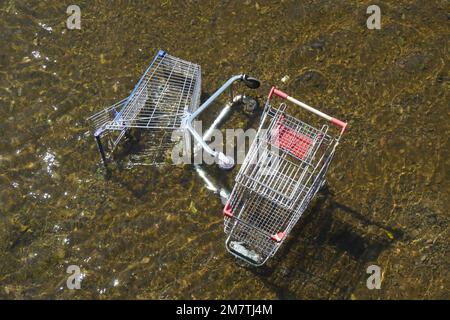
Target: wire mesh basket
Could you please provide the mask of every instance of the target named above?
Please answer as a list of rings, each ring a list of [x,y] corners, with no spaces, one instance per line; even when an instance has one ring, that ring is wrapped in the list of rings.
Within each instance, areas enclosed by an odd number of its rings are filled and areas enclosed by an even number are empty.
[[[160,50],[136,85],[129,97],[95,114],[88,119],[100,150],[104,163],[108,159],[124,137],[137,136],[137,139],[128,139],[135,143],[128,149],[131,161],[137,164],[152,164],[164,162],[165,154],[180,140],[175,138],[174,131],[183,129],[183,121],[199,107],[201,84],[201,69],[199,65],[192,63],[170,55]]]
[[[288,209],[293,209],[298,202],[299,197],[308,190],[307,182],[312,176],[318,163],[326,152],[332,139],[328,134],[328,126],[324,125],[321,129],[316,129],[309,125],[286,114],[284,110],[287,105],[283,104],[278,108],[268,107],[262,128],[258,133],[246,157],[239,173],[236,178],[236,182],[266,197],[278,205]]]
[[[330,117],[273,88],[266,104],[257,134],[235,180],[235,185],[224,210],[224,230],[228,236],[226,242],[227,249],[234,255],[253,265],[262,265],[269,257],[273,256],[307,207],[309,203],[325,181],[325,175],[347,123]],[[295,104],[321,116],[342,129],[338,135],[329,134],[329,127],[325,124],[318,129],[288,114],[284,102],[278,107],[271,106],[270,101],[273,95],[277,95]]]

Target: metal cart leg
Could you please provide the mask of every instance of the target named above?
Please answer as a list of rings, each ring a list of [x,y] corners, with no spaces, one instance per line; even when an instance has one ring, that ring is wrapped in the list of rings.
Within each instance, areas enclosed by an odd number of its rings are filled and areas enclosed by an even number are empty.
[[[100,153],[102,160],[103,163],[106,169],[107,169],[107,162],[105,152],[103,146],[101,142],[100,135],[101,137],[101,132],[96,132],[94,136],[95,138],[96,143]]]

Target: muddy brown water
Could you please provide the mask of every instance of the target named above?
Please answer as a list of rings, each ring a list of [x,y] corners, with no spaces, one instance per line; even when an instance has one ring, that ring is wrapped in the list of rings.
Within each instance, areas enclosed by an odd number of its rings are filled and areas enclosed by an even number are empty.
[[[367,30],[366,25],[368,1],[164,1],[160,2],[76,1],[81,9],[81,30],[69,30],[65,27],[67,2],[5,0],[0,5],[0,107],[0,298],[140,298],[145,299],[186,298],[253,298],[330,299],[449,298],[449,266],[449,65],[448,61],[449,11],[448,1],[375,1],[382,10],[382,30]],[[190,166],[137,167],[130,170],[115,170],[110,177],[103,175],[94,141],[87,133],[86,118],[98,109],[126,97],[158,49],[202,65],[203,95],[209,95],[231,75],[244,72],[257,76],[264,84],[255,94],[261,102],[272,84],[311,104],[350,123],[328,177],[328,189],[317,197],[274,259],[266,267],[257,269],[241,266],[225,251],[220,200],[209,192]],[[66,284],[68,265],[79,265],[84,275],[81,290],[68,290]],[[374,263],[382,268],[381,290],[366,289],[366,268]],[[229,127],[246,124],[247,119],[238,115],[231,120]],[[223,184],[232,185],[232,175],[221,175]],[[288,82],[280,82],[288,74]]]

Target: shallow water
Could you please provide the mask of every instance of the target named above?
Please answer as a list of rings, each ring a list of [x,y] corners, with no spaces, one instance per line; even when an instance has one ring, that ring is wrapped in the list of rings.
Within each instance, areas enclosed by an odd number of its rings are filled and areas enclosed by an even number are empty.
[[[145,299],[184,298],[300,298],[450,298],[448,289],[449,191],[449,77],[448,50],[449,20],[447,1],[388,1],[381,3],[382,30],[367,30],[366,1],[173,1],[129,3],[122,1],[76,1],[81,9],[81,30],[68,30],[65,25],[67,2],[4,0],[0,5],[0,66],[0,170],[0,298],[141,298]],[[109,176],[104,176],[94,141],[88,133],[86,118],[96,111],[127,96],[159,48],[202,66],[202,95],[210,94],[233,74],[244,72],[258,77],[263,83],[256,95],[262,103],[271,85],[276,85],[302,100],[349,122],[349,131],[344,137],[328,177],[328,191],[318,197],[274,259],[264,268],[254,269],[241,266],[225,251],[220,200],[209,192],[191,166],[136,167],[130,170],[116,170]],[[366,289],[366,268],[373,263],[382,267],[382,290]],[[71,264],[79,265],[84,275],[81,290],[66,289],[67,267]],[[231,127],[251,124],[252,119],[236,116],[227,125]],[[231,186],[233,173],[222,176],[222,183]],[[280,81],[285,75],[290,76],[287,84]]]

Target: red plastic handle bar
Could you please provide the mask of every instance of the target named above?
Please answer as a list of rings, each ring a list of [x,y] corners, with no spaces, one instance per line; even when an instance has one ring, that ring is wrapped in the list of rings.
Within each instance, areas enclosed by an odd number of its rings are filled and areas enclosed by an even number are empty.
[[[270,91],[269,94],[268,99],[270,100],[272,98],[273,94],[274,94],[280,97],[280,98],[287,99],[288,95],[285,93],[279,90],[274,86],[273,86]]]
[[[341,134],[344,132],[347,126],[347,123],[340,120],[332,117],[306,104],[294,98],[279,90],[275,87],[273,86],[270,91],[268,96],[268,100],[272,99],[273,94],[283,99],[285,99],[301,107],[306,110],[311,112],[331,122],[332,124],[337,126],[341,128]]]
[[[343,133],[345,130],[347,126],[347,123],[335,118],[330,119],[331,123],[341,128],[342,130],[341,132]]]

